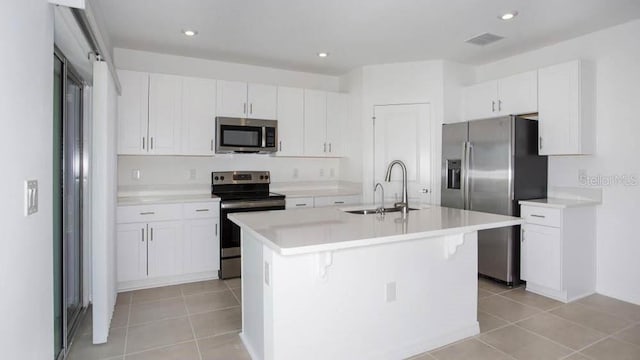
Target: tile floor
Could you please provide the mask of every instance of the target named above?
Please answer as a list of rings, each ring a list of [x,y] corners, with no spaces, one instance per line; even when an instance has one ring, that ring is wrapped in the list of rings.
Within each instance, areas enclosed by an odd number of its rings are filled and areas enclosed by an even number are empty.
[[[570,304],[565,304],[527,292],[522,288],[511,289],[481,278],[478,290],[478,316],[481,334],[411,358],[413,360],[499,360],[503,359],[532,360],[555,359],[580,360],[640,360],[640,307],[600,295],[594,295]],[[119,294],[108,344],[91,345],[91,326],[90,315],[82,324],[69,356],[70,360],[113,359],[181,359],[212,359],[229,360],[250,358],[238,336],[241,324],[239,279],[227,281],[218,280],[128,292]]]

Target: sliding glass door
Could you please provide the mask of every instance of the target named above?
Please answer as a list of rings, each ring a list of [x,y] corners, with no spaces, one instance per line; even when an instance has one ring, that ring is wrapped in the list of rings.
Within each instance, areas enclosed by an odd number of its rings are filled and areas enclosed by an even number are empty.
[[[54,209],[53,213],[54,265],[54,346],[56,358],[64,358],[83,309],[82,282],[83,200],[82,202],[83,166],[83,83],[70,67],[61,53],[54,54],[54,109],[53,120],[54,124],[53,157]]]

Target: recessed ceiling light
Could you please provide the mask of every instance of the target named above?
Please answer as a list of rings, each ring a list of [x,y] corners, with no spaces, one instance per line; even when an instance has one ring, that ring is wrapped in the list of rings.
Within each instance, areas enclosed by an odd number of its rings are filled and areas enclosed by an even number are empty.
[[[507,12],[499,16],[500,19],[506,21],[511,20],[517,16],[519,12],[515,11],[510,11],[512,12]]]
[[[321,52],[317,53],[317,56],[323,58],[325,58],[329,56],[329,53],[325,52]]]
[[[190,30],[186,29],[187,30],[182,30],[183,34],[187,36],[192,37],[198,34],[198,32],[194,30]]]

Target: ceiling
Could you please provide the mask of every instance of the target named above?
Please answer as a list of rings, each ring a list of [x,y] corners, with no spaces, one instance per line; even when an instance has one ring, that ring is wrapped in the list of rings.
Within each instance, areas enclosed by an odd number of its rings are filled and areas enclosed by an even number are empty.
[[[96,10],[101,15],[114,47],[134,49],[303,71],[339,75],[362,65],[421,60],[442,59],[471,64],[482,64],[625,22],[640,18],[640,0],[333,0],[93,0]],[[486,31],[505,37],[502,41],[482,47],[465,43],[464,40]],[[511,21],[500,20],[497,15],[515,9],[520,14]],[[199,35],[189,38],[181,33],[181,29],[196,29]],[[319,58],[316,54],[323,51],[331,53],[328,58]]]

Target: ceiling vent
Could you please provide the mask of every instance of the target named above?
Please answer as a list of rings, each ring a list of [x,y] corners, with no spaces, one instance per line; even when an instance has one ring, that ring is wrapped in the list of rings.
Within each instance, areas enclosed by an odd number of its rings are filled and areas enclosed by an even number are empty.
[[[505,38],[491,33],[484,33],[479,35],[478,35],[471,38],[464,42],[480,46],[484,46],[498,41],[503,39]]]

